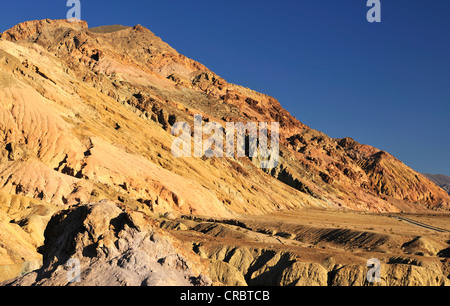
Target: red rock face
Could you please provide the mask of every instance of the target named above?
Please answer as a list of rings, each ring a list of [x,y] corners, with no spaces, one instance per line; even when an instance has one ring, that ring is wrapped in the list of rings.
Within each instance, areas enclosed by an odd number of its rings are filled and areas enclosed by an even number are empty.
[[[274,98],[228,82],[201,64],[180,54],[146,28],[138,26],[111,31],[90,31],[85,22],[71,23],[64,21],[43,20],[22,23],[0,35],[1,66],[0,133],[5,163],[1,167],[0,188],[8,193],[25,195],[60,204],[78,203],[91,200],[93,194],[101,193],[104,197],[118,197],[135,205],[145,205],[154,211],[178,210],[184,213],[221,216],[230,216],[236,213],[261,213],[275,210],[308,207],[346,208],[356,210],[378,212],[448,208],[450,197],[433,183],[388,153],[349,139],[334,139],[299,122]],[[219,122],[224,126],[226,122],[280,122],[281,157],[279,167],[264,172],[257,166],[258,160],[248,158],[226,159],[175,159],[170,152],[171,141],[170,128],[176,122],[186,121],[193,127],[193,114],[202,114],[204,120]],[[43,177],[36,176],[36,172],[45,173]]]

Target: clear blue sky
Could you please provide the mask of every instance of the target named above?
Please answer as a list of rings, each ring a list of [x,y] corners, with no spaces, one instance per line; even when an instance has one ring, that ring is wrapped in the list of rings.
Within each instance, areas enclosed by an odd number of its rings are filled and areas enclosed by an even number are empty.
[[[82,6],[81,18],[93,26],[112,24],[134,25],[139,24],[147,27],[181,53],[201,62],[230,82],[246,86],[277,98],[283,106],[302,122],[335,138],[351,137],[360,142],[388,151],[416,170],[422,172],[450,174],[450,0],[382,0],[382,23],[370,24],[366,19],[366,0],[289,0],[281,1],[249,0],[195,0],[125,1],[81,0]],[[0,32],[24,20],[66,18],[66,0],[52,1],[16,0],[3,2],[0,14]]]

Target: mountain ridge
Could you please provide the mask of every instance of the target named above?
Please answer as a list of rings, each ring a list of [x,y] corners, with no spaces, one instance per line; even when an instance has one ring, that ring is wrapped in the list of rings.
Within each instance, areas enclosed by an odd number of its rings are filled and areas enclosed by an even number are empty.
[[[149,30],[139,25],[132,27],[108,26],[90,30],[87,23],[48,19],[21,23],[0,34],[0,229],[0,282],[42,267],[7,284],[19,285],[42,284],[67,284],[63,266],[70,255],[78,256],[85,273],[82,279],[89,284],[119,284],[106,275],[120,275],[119,283],[141,284],[170,283],[171,279],[159,277],[167,272],[173,276],[173,284],[193,284],[189,281],[211,284],[202,274],[208,272],[214,282],[224,284],[348,284],[348,274],[357,273],[360,285],[365,282],[365,258],[373,250],[379,250],[388,271],[394,276],[386,283],[399,284],[398,273],[405,277],[401,284],[432,283],[445,284],[450,268],[438,256],[448,254],[448,237],[411,239],[412,233],[423,233],[423,229],[410,229],[406,223],[400,223],[390,214],[407,213],[434,215],[440,228],[445,228],[450,196],[429,180],[387,152],[357,142],[351,138],[334,139],[305,125],[285,110],[275,98],[228,82],[202,64],[181,54]],[[201,114],[204,122],[217,122],[223,126],[228,122],[280,122],[280,163],[275,169],[260,169],[260,159],[248,156],[235,158],[176,158],[170,150],[175,137],[170,131],[176,122],[185,122],[193,128],[195,114]],[[431,267],[408,266],[402,263],[417,263],[416,259],[395,258],[391,251],[401,255],[431,254],[431,258],[423,258]],[[315,270],[318,277],[303,278]],[[169,257],[174,251],[183,257]],[[109,260],[117,254],[118,262]]]
[[[440,187],[450,194],[450,177],[446,175],[440,174],[432,174],[424,173],[423,175],[428,178],[435,183]]]
[[[108,33],[94,33],[90,31],[86,22],[71,23],[65,20],[42,20],[22,23],[3,33],[0,37],[6,40],[21,43],[31,42],[42,47],[58,58],[86,83],[120,103],[130,106],[156,121],[169,131],[172,121],[181,120],[192,123],[192,115],[196,112],[203,114],[206,120],[221,122],[233,121],[280,122],[281,153],[292,158],[297,162],[293,163],[287,158],[282,158],[280,167],[269,172],[271,176],[310,197],[315,198],[337,208],[342,207],[359,210],[388,211],[422,208],[412,203],[420,203],[426,207],[440,207],[449,202],[448,195],[444,194],[425,178],[388,153],[366,145],[362,145],[349,138],[335,140],[318,131],[311,129],[289,114],[276,99],[241,86],[229,83],[203,65],[180,54],[149,30],[139,25]],[[41,75],[50,75],[42,69],[38,69]],[[392,203],[401,202],[397,208]],[[350,190],[357,196],[348,195]]]

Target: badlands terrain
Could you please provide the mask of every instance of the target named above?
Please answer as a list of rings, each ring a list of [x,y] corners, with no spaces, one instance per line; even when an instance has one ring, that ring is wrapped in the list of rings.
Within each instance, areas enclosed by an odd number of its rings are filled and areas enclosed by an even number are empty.
[[[90,29],[86,23],[63,20],[41,20],[22,23],[0,34],[0,281],[2,285],[194,285],[371,286],[366,280],[368,259],[375,258],[381,262],[381,279],[377,286],[450,285],[450,197],[443,189],[390,154],[348,138],[334,139],[305,125],[288,113],[275,98],[228,82],[201,64],[182,55],[144,27],[108,26]],[[176,122],[186,122],[192,126],[195,114],[201,114],[204,122],[276,122],[280,123],[280,162],[275,169],[260,169],[261,158],[176,158],[170,150],[174,139],[170,129]],[[79,262],[81,275],[75,280],[67,277],[74,259]]]

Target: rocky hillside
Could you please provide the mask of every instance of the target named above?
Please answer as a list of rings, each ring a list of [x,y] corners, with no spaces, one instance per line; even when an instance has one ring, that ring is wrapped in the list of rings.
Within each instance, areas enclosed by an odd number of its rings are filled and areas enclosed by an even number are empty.
[[[282,108],[276,99],[227,82],[201,64],[183,56],[144,27],[110,27],[90,30],[85,22],[71,23],[65,21],[41,20],[19,24],[1,35],[2,137],[4,144],[1,189],[9,193],[24,195],[56,204],[72,204],[90,200],[96,184],[155,209],[173,209],[197,214],[218,215],[247,212],[258,213],[275,209],[317,206],[372,211],[397,211],[407,209],[445,207],[450,201],[449,196],[420,174],[409,168],[390,154],[369,146],[359,144],[349,138],[333,139],[304,125]],[[270,178],[248,159],[175,159],[169,151],[173,138],[170,134],[171,125],[178,121],[193,122],[193,114],[202,114],[205,121],[231,122],[279,122],[281,131],[281,161],[279,167],[268,172]],[[41,178],[32,178],[36,172],[43,173]]]
[[[450,177],[440,174],[422,174],[426,177],[450,194]]]
[[[369,212],[400,212],[448,209],[450,195],[388,153],[356,142],[350,138],[334,139],[303,124],[287,112],[275,98],[229,83],[203,65],[179,53],[147,29],[139,25],[132,27],[112,26],[89,29],[85,22],[71,23],[65,20],[41,20],[22,23],[0,34],[0,224],[2,237],[0,241],[0,274],[4,277],[28,271],[40,261],[41,255],[35,250],[43,244],[45,227],[54,213],[72,206],[109,200],[149,215],[171,212],[217,218],[235,218],[241,215],[261,215],[283,210],[294,211],[306,208],[341,209]],[[172,141],[171,128],[176,122],[188,122],[192,127],[194,114],[202,114],[204,122],[218,122],[224,126],[226,122],[280,122],[280,162],[277,168],[262,171],[258,158],[175,158],[171,152]]]

